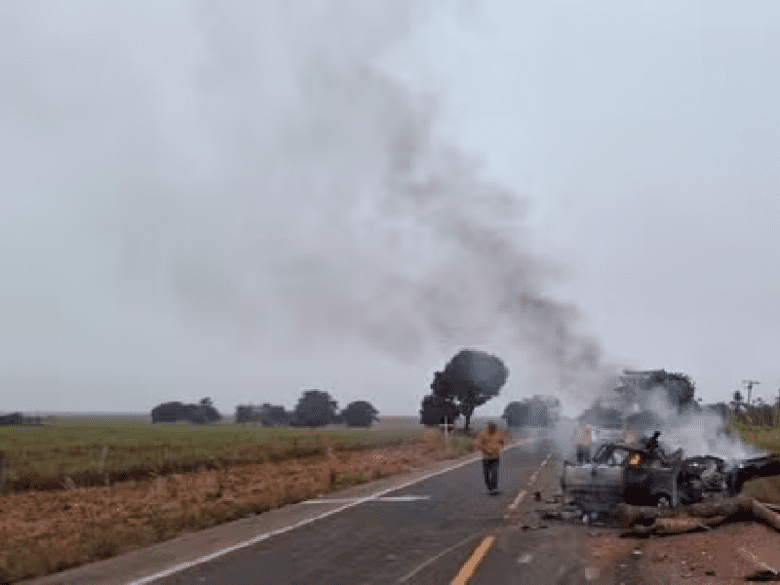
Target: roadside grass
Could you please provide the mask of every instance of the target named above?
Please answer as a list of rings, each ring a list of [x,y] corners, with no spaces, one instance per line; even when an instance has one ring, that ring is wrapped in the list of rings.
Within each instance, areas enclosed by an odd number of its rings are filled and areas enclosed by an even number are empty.
[[[729,427],[740,434],[743,441],[765,451],[776,453],[780,453],[780,425],[776,426],[763,425],[757,426],[731,421]],[[766,502],[780,504],[780,477],[775,476],[771,477],[760,478],[746,482],[742,491],[747,495]]]
[[[380,429],[360,429],[338,428],[311,429],[232,424],[202,425],[135,422],[67,421],[32,427],[0,427],[0,490],[7,493],[29,490],[53,490],[71,487],[89,487],[176,473],[222,468],[231,465],[282,461],[295,458],[325,455],[329,451],[354,451],[383,446],[417,443],[423,440],[422,428]]]

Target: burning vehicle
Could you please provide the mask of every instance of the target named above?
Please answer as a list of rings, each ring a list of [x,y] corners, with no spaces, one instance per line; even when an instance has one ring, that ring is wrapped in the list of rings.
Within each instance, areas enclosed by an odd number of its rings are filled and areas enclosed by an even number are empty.
[[[642,446],[610,442],[600,446],[589,464],[564,463],[561,485],[564,502],[568,501],[584,515],[591,517],[611,514],[620,503],[644,506],[670,507],[698,503],[714,496],[733,496],[738,494],[746,481],[756,478],[780,475],[780,454],[730,461],[709,455],[684,458],[682,449],[668,455],[656,444],[659,433],[655,433],[656,442],[651,441]]]

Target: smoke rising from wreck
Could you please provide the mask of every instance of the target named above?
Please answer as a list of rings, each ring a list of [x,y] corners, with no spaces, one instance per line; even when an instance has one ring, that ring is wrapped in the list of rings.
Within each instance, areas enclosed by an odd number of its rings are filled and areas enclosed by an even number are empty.
[[[708,411],[696,412],[692,411],[682,414],[668,401],[666,391],[662,388],[652,389],[647,400],[647,408],[656,414],[663,422],[658,430],[662,431],[661,440],[670,450],[682,448],[686,455],[715,455],[727,460],[758,455],[759,451],[743,442],[737,435],[727,435],[724,431],[724,421],[719,415]]]
[[[331,346],[335,340],[362,339],[398,359],[411,361],[428,347],[470,345],[498,335],[521,347],[553,391],[601,374],[598,343],[577,330],[577,310],[544,294],[550,267],[524,247],[524,201],[518,195],[483,179],[478,162],[436,139],[434,101],[415,95],[381,71],[375,62],[431,14],[413,2],[279,2],[136,4],[118,7],[82,1],[39,11],[32,2],[5,3],[0,11],[2,70],[14,87],[0,98],[4,177],[12,197],[4,198],[3,249],[14,250],[3,286],[0,318],[5,380],[31,389],[53,385],[72,390],[87,380],[119,390],[132,380],[141,385],[216,384],[244,368],[257,367],[255,345],[270,337],[293,346]]]
[[[601,388],[600,394],[594,402],[594,406],[600,402],[609,404],[619,412],[620,418],[605,417],[596,422],[586,417],[585,422],[600,431],[611,428],[613,435],[628,427],[638,434],[641,441],[657,430],[661,432],[660,441],[662,447],[669,454],[681,448],[685,457],[713,455],[729,461],[761,455],[761,451],[742,441],[738,433],[726,433],[724,418],[719,414],[707,409],[697,409],[691,400],[682,410],[672,400],[675,390],[661,385],[640,390],[633,399],[621,404],[614,391],[621,383],[619,378],[615,377]],[[560,419],[547,435],[555,444],[559,452],[566,458],[573,461],[575,452],[574,436],[578,423],[571,419]],[[604,440],[620,442],[621,438],[615,436],[600,440],[597,433],[595,448]],[[638,424],[637,415],[644,423]]]

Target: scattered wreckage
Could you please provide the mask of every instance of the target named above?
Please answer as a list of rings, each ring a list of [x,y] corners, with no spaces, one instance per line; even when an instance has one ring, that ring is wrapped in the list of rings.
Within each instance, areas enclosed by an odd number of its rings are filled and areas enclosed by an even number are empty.
[[[599,447],[590,463],[578,464],[565,462],[561,479],[562,501],[571,505],[587,520],[602,516],[613,516],[621,504],[670,508],[704,502],[715,496],[736,496],[746,481],[756,478],[780,475],[780,454],[730,461],[709,455],[684,458],[681,449],[668,456],[656,445],[641,446],[618,443],[605,443]]]

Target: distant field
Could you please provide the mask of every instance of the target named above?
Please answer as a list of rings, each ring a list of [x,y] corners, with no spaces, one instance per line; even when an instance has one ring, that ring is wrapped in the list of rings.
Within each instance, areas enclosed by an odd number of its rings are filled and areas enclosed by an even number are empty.
[[[780,427],[752,427],[745,425],[740,425],[737,429],[744,441],[755,446],[764,451],[780,453]],[[743,492],[760,500],[775,503],[780,503],[780,477],[769,477],[752,480],[746,483],[743,488]]]
[[[752,427],[747,427],[739,431],[744,441],[754,445],[760,449],[772,452],[780,452],[780,428]]]
[[[199,426],[188,424],[152,424],[148,422],[113,420],[103,417],[91,416],[87,419],[58,417],[55,421],[39,427],[0,427],[0,450],[5,454],[6,466],[3,481],[5,492],[32,489],[60,489],[72,481],[76,485],[95,485],[204,468],[214,468],[234,464],[274,461],[325,454],[329,447],[334,451],[357,450],[379,446],[418,442],[423,440],[424,430],[413,417],[386,417],[369,429],[351,429],[343,427],[327,427],[322,429],[278,428],[226,423]]]

